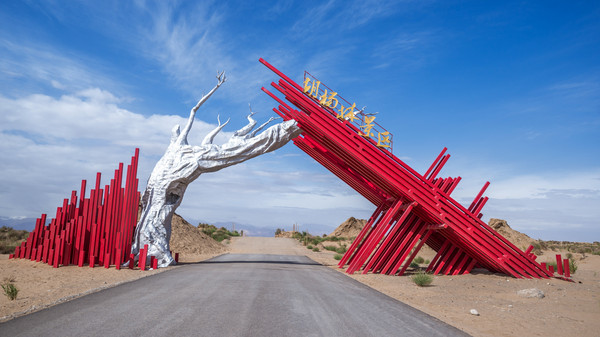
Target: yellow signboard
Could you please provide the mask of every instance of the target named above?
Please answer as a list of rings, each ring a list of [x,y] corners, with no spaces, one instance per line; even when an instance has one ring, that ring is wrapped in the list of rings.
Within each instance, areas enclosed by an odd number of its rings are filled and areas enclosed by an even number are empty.
[[[364,114],[364,108],[360,110],[355,110],[356,103],[350,104],[339,96],[337,93],[323,85],[326,88],[321,88],[321,82],[315,79],[305,75],[303,86],[303,92],[309,96],[316,99],[321,106],[329,108],[336,112],[336,117],[341,120],[349,121],[356,124],[357,119],[361,124],[358,124],[359,130],[358,134],[364,137],[371,138],[376,142],[378,147],[390,149],[391,151],[392,135],[387,131],[378,131],[373,129],[377,126],[375,122],[376,117]],[[346,107],[342,102],[347,103]]]

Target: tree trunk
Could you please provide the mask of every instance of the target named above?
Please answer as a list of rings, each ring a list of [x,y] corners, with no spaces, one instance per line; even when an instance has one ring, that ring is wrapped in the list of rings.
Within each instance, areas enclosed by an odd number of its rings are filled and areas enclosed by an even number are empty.
[[[272,118],[251,133],[256,123],[252,118],[253,112],[248,116],[249,124],[235,133],[228,142],[220,146],[212,144],[214,137],[228,122],[221,124],[207,135],[200,146],[190,146],[187,142],[187,135],[190,130],[197,110],[216,90],[226,79],[222,72],[218,77],[218,85],[205,95],[191,111],[189,120],[183,132],[179,133],[179,126],[173,128],[171,142],[165,153],[155,166],[149,178],[147,186],[142,198],[143,209],[136,230],[132,247],[132,253],[136,254],[135,261],[139,260],[139,250],[148,244],[148,256],[153,256],[158,259],[158,267],[165,267],[176,263],[170,253],[169,243],[171,234],[171,223],[174,212],[181,203],[187,186],[204,172],[214,172],[226,167],[237,164],[262,154],[278,149],[301,133],[295,121],[291,120],[272,126],[262,133],[255,134],[273,120]]]

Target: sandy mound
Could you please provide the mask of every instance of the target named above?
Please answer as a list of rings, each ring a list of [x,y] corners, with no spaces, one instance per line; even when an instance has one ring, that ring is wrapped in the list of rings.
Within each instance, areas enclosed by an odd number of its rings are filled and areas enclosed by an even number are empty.
[[[189,223],[177,214],[174,214],[172,221],[172,232],[170,242],[171,252],[183,254],[193,254],[197,255],[204,254],[217,254],[225,251],[225,246],[222,244],[209,237],[196,227]]]
[[[358,219],[351,217],[344,222],[335,229],[329,236],[343,237],[347,238],[354,237],[358,236],[358,235],[367,222],[367,220],[363,219]]]
[[[526,250],[529,246],[537,241],[524,234],[513,229],[508,225],[507,221],[500,219],[491,218],[489,222],[489,226],[493,228],[497,232],[507,239],[516,246],[522,250]]]
[[[292,238],[295,232],[291,231],[282,231],[280,232],[275,234],[275,237],[286,238]]]

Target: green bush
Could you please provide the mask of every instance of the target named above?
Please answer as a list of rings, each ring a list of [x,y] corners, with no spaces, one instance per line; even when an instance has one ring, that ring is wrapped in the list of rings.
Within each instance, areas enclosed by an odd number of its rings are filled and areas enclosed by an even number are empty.
[[[430,260],[426,260],[425,259],[424,264],[428,264],[426,265],[430,264]]]
[[[336,251],[337,247],[333,246],[324,246],[324,249],[330,251]]]
[[[20,245],[29,236],[29,232],[25,230],[16,230],[10,227],[2,226],[0,229],[0,254],[10,254],[14,252],[16,247]]]
[[[578,268],[578,267],[574,259],[570,259],[569,262],[569,266],[570,272],[571,274],[575,274]]]
[[[309,249],[313,249],[313,246],[311,245],[307,245],[306,248]]]
[[[7,296],[11,301],[16,299],[19,291],[13,283],[9,282],[5,282],[5,283],[1,285],[1,286],[4,291],[5,296]]]
[[[424,263],[424,258],[423,258],[419,256],[417,256],[414,260],[414,262],[418,263],[416,264],[420,264]]]
[[[419,266],[419,264],[414,261],[412,261],[409,266],[409,267],[414,268],[418,268]]]
[[[232,237],[237,237],[241,234],[237,231],[228,231],[225,227],[217,228],[216,226],[203,223],[199,223],[198,227],[203,233],[209,236],[215,240],[219,242],[229,239]]]
[[[334,257],[335,260],[339,260],[338,261],[342,259],[343,255],[339,254],[335,254]]]
[[[320,251],[318,247],[314,247],[312,250],[314,251],[312,252],[319,252]]]
[[[317,245],[322,242],[324,241],[324,239],[320,237],[313,237],[309,239],[309,242],[313,244],[313,245]]]
[[[412,280],[417,286],[422,287],[430,285],[433,281],[433,275],[429,274],[422,271],[413,275],[411,278]]]
[[[347,250],[347,248],[345,244],[342,244],[340,247],[336,248],[336,252],[340,254],[344,254]]]
[[[212,236],[213,239],[219,242],[221,242],[227,238],[228,238],[226,234],[222,233],[214,233]]]

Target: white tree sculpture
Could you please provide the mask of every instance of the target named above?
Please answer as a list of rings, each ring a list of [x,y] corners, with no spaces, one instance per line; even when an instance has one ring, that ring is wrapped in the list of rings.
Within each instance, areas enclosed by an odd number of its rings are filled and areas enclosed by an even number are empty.
[[[207,95],[203,96],[192,110],[185,128],[180,133],[179,124],[173,128],[170,143],[165,153],[155,166],[150,176],[144,193],[142,197],[142,213],[135,232],[132,251],[136,256],[135,261],[139,260],[139,251],[148,243],[148,256],[155,256],[158,260],[158,267],[165,267],[175,263],[169,248],[172,217],[176,209],[181,203],[187,186],[201,174],[207,172],[214,172],[226,167],[240,163],[257,156],[278,149],[301,133],[295,121],[291,120],[272,126],[260,134],[256,134],[275,118],[270,119],[255,130],[256,122],[252,117],[253,112],[247,117],[249,121],[248,125],[237,131],[226,143],[219,146],[212,144],[214,138],[230,120],[222,124],[218,118],[218,126],[206,135],[200,146],[189,146],[187,136],[191,129],[196,111],[226,80],[224,72],[217,75],[218,83]]]

